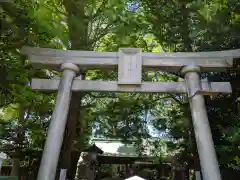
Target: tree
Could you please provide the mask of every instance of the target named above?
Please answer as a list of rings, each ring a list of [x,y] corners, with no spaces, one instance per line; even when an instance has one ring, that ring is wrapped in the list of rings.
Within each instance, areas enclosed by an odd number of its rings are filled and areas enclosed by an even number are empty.
[[[240,4],[236,1],[226,1],[222,2],[218,1],[210,1],[206,2],[200,1],[187,1],[183,2],[177,1],[165,1],[151,0],[149,1],[142,1],[147,19],[151,26],[151,31],[159,41],[165,51],[214,51],[219,50],[239,48],[239,34],[237,30],[239,27],[239,12],[237,9]],[[226,140],[226,132],[235,132],[233,137],[238,137],[238,133],[239,126],[236,113],[236,100],[233,104],[234,99],[237,99],[238,95],[234,93],[231,97],[222,96],[212,99],[206,97],[206,102],[212,131],[214,140],[217,147],[217,152],[220,157],[226,157],[226,149],[230,150],[234,155],[236,157],[234,152],[238,152],[238,150],[234,148],[230,148],[231,146],[236,147],[240,142]],[[211,80],[229,80],[233,82],[236,81],[235,71],[231,76],[223,73],[203,74],[203,77],[207,77]],[[180,115],[180,117],[173,116],[175,113],[173,108],[174,113],[169,117],[181,125],[176,126],[178,130],[184,127],[181,121],[187,123],[186,115]],[[172,136],[177,133],[176,139],[183,138],[185,142],[189,142],[186,138],[189,132],[181,131],[179,133],[175,130],[168,134]],[[220,158],[220,164],[223,166],[229,166],[229,161],[233,161],[233,157],[227,156],[228,160]],[[158,121],[157,127],[163,127],[166,120],[162,122]],[[228,119],[231,118],[231,123],[226,124],[223,119]],[[175,123],[169,123],[171,129],[173,128]],[[185,148],[185,152],[188,152],[189,145]],[[191,123],[188,123],[187,127],[191,128]],[[227,106],[230,109],[226,109],[226,103],[229,102]],[[221,113],[226,111],[229,113]]]
[[[1,148],[8,152],[22,154],[16,158],[18,163],[20,158],[22,163],[32,165],[29,159],[36,160],[38,165],[54,103],[55,93],[46,93],[32,92],[27,85],[32,77],[45,78],[62,75],[59,72],[35,69],[30,66],[26,57],[20,56],[19,49],[24,45],[64,49],[108,51],[118,51],[118,47],[140,47],[143,51],[158,52],[163,50],[168,52],[173,51],[206,51],[239,48],[239,1],[210,1],[206,2],[198,1],[161,1],[157,0],[139,1],[124,1],[66,0],[62,1],[44,0],[30,2],[23,0],[12,2],[1,2],[1,41],[0,55],[1,59],[0,72],[2,78],[0,82],[1,132]],[[69,169],[70,165],[69,157],[72,150],[80,150],[86,146],[94,128],[95,135],[103,137],[117,137],[126,142],[131,138],[136,139],[140,152],[144,147],[143,141],[151,136],[148,128],[149,124],[153,125],[158,131],[160,137],[164,134],[173,142],[168,142],[168,151],[171,156],[179,152],[181,163],[191,164],[196,150],[188,105],[182,95],[174,95],[126,93],[73,93],[67,128],[65,132],[65,138],[61,156],[66,158],[61,160],[60,167]],[[211,99],[206,97],[206,102],[213,135],[221,167],[236,167],[239,163],[239,114],[238,69],[237,64],[235,70],[229,73],[221,73],[202,74],[202,77],[208,77],[210,81],[218,81],[231,80],[235,93],[231,96],[221,96]],[[144,81],[176,81],[180,74],[173,74],[161,72],[143,72]],[[117,72],[94,71],[82,72],[83,78],[94,80],[114,80],[117,76]],[[162,141],[152,143],[161,151]],[[163,152],[155,154],[162,156]]]
[[[48,44],[53,47],[55,44],[51,41],[53,37],[51,33],[48,33],[46,26],[40,26],[40,21],[36,18],[34,10],[36,10],[31,8],[36,6],[35,2],[27,3],[24,1],[19,1],[15,3],[8,1],[0,2],[1,8],[1,22],[2,26],[1,31],[1,43],[0,54],[1,62],[0,71],[2,76],[0,89],[1,95],[1,108],[2,112],[1,117],[1,129],[3,130],[1,133],[1,149],[13,158],[13,162],[12,175],[19,175],[20,160],[26,160],[25,156],[29,155],[29,149],[34,149],[35,144],[38,140],[40,134],[32,134],[32,132],[37,132],[36,124],[44,125],[36,121],[49,117],[49,109],[45,109],[42,107],[51,108],[51,100],[49,96],[44,96],[41,94],[32,92],[27,85],[32,77],[48,77],[44,72],[33,69],[28,63],[25,57],[21,56],[19,49],[24,45],[41,45]],[[40,139],[44,139],[44,128],[43,130]],[[38,148],[42,146],[41,143]]]

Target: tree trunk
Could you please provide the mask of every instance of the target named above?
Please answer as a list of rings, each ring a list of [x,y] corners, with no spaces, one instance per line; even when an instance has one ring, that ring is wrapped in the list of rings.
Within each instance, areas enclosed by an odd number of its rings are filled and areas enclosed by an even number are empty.
[[[202,179],[201,176],[201,169],[200,162],[197,150],[194,155],[194,176],[196,180],[201,180]]]
[[[76,128],[77,124],[80,119],[80,109],[81,101],[83,97],[83,92],[73,92],[71,98],[67,124],[65,129],[65,133],[60,157],[59,169],[67,169],[67,177],[71,179],[73,178],[76,171],[76,164],[74,168],[71,165],[71,157],[72,151],[74,147],[74,140],[76,136]],[[63,2],[65,9],[67,13],[67,18],[69,33],[69,37],[70,45],[69,49],[74,50],[85,50],[89,48],[88,43],[88,23],[86,20],[84,9],[85,5],[85,1],[81,1],[81,5],[77,5],[74,0],[64,0]],[[84,75],[81,79],[85,79]],[[71,173],[70,171],[71,168]],[[58,173],[59,175],[59,170]]]
[[[186,167],[185,174],[185,178],[186,180],[190,180],[190,174],[189,176],[190,171],[190,167],[188,162],[188,165]]]
[[[70,107],[68,117],[67,125],[65,131],[64,139],[63,141],[61,153],[60,158],[60,169],[67,169],[67,177],[72,178],[75,173],[75,167],[71,167],[71,155],[72,151],[74,148],[74,140],[76,136],[76,130],[77,122],[79,119],[80,113],[80,109],[79,109],[82,97],[82,93],[77,92],[73,92],[72,95],[70,103]],[[71,168],[71,173],[70,171]]]
[[[20,158],[14,157],[12,159],[12,163],[11,176],[17,176],[18,177],[19,176],[20,166]]]
[[[24,117],[25,113],[25,109],[23,105],[24,104],[20,104],[19,108],[18,121],[18,126],[16,134],[17,135],[15,141],[15,143],[19,146],[22,144],[25,138],[25,121]],[[15,151],[12,157],[12,163],[11,176],[19,176],[20,164],[20,151],[19,147],[17,147],[16,147]]]

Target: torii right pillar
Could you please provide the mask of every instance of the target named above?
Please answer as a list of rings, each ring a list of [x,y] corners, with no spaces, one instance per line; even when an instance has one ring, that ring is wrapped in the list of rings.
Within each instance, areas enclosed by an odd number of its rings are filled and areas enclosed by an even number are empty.
[[[186,85],[188,89],[189,104],[190,104],[192,118],[194,129],[197,146],[199,155],[202,173],[204,180],[221,180],[221,176],[215,150],[208,118],[205,104],[203,95],[199,93],[202,89],[201,84],[199,73],[200,73],[200,67],[196,66],[187,66],[182,69],[181,73],[185,76]]]

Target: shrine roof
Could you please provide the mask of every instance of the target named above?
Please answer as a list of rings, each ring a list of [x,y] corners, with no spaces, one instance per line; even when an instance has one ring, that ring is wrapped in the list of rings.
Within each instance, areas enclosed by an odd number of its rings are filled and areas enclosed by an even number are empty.
[[[87,152],[94,152],[99,154],[103,154],[105,152],[97,146],[96,145],[95,143],[89,147],[84,150]]]
[[[134,139],[128,141],[128,143],[121,142],[123,141],[119,139],[106,139],[94,138],[91,140],[93,144],[94,142],[96,146],[103,151],[103,155],[108,156],[128,157],[138,157],[139,155],[138,151],[137,153],[137,148],[134,142],[136,140]],[[144,143],[146,148],[142,153],[146,155],[144,156],[151,156],[152,153],[151,153],[154,148],[153,145],[148,141],[152,141],[156,139],[154,138],[152,138],[145,142],[144,140],[143,144]],[[167,147],[163,146],[163,150],[166,150]]]

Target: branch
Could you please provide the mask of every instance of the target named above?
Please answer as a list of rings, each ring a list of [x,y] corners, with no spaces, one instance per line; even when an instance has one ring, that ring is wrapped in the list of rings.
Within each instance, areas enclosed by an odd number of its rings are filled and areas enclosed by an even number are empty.
[[[83,105],[80,106],[81,110],[84,109],[90,108],[94,106],[96,104],[94,103],[91,104]]]
[[[100,27],[103,25],[101,24],[96,26],[98,27],[95,29],[96,34],[95,32],[95,36],[96,35],[93,39],[92,41],[94,42],[98,42],[99,40],[110,32],[109,29],[115,27],[113,26],[118,27],[114,24],[120,21],[118,20],[120,19],[116,18],[117,19],[112,22],[108,22],[108,23],[105,28],[101,29]]]
[[[97,10],[97,12],[92,16],[92,20],[93,20],[103,12],[102,10],[103,10],[105,6],[107,1],[105,0],[103,0],[103,1]]]
[[[91,35],[92,35],[92,42],[96,42],[95,38],[96,39],[97,39],[96,36],[96,34],[101,34],[97,31],[99,31],[101,25],[105,23],[107,23],[103,21],[107,19],[105,18],[106,19],[99,18],[95,21],[96,22],[92,21],[92,24],[94,23],[96,23],[96,27],[94,28],[94,32],[96,32],[92,34],[92,30],[93,32],[92,27],[92,26],[91,24],[91,28],[90,31],[88,35],[88,39],[90,39]]]
[[[28,108],[26,118],[25,116],[24,120],[28,120],[30,115],[30,111],[31,111],[34,105],[34,103],[31,103]]]
[[[51,5],[55,8],[53,9],[46,5],[44,5],[44,7],[51,11],[55,13],[59,13],[65,16],[67,16],[67,14],[58,9],[56,5],[54,4]]]
[[[181,105],[185,104],[183,103],[185,102],[181,102],[183,101],[177,99],[174,95],[171,95],[171,98],[175,100],[175,101]]]
[[[5,44],[4,46],[0,47],[1,50],[6,51],[10,49],[14,49],[19,48],[23,45],[26,44],[26,41],[21,39],[22,40],[12,40],[13,43],[11,44]]]

